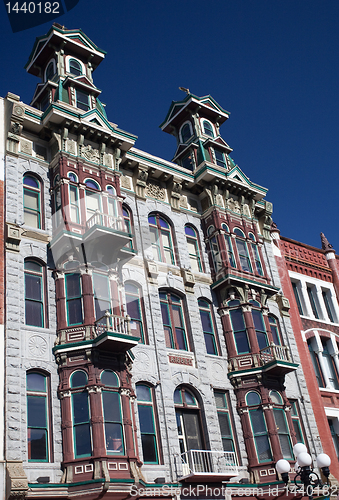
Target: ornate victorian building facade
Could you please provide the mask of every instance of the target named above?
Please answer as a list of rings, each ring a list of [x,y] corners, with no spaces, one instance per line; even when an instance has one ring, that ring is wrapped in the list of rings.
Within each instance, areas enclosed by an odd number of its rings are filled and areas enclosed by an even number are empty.
[[[41,79],[29,106],[10,92],[1,102],[5,139],[5,286],[6,296],[5,347],[5,463],[7,478],[7,497],[62,498],[78,497],[126,499],[132,496],[174,497],[178,488],[192,486],[192,497],[198,484],[220,488],[227,483],[234,497],[244,497],[244,484],[259,489],[265,497],[271,485],[283,491],[284,486],[274,467],[281,457],[294,462],[292,447],[298,440],[304,442],[313,456],[323,450],[309,392],[314,389],[306,383],[289,308],[284,282],[271,233],[272,204],[264,198],[267,190],[251,181],[230,157],[231,149],[218,130],[230,115],[210,96],[198,97],[189,93],[182,101],[173,102],[160,128],[176,137],[177,148],[171,163],[135,148],[136,137],[109,121],[92,75],[106,55],[80,31],[53,25],[47,34],[36,41],[25,69]],[[328,279],[323,302],[328,291],[334,291]]]

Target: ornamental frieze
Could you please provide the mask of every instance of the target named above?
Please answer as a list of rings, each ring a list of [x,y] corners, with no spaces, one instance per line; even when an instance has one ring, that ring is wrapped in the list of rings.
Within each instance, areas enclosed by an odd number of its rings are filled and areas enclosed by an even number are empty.
[[[154,198],[158,200],[163,201],[166,199],[166,193],[165,189],[160,186],[156,184],[150,183],[149,182],[146,186],[145,192],[146,196]]]

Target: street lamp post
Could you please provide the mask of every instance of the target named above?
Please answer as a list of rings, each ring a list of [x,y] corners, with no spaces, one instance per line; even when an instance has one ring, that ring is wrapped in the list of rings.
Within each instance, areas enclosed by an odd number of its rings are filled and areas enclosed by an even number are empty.
[[[299,477],[303,485],[302,490],[299,487],[299,491],[305,491],[309,499],[309,500],[313,500],[313,489],[316,487],[322,487],[323,484],[319,476],[314,470],[312,466],[312,458],[308,453],[305,445],[301,443],[297,443],[293,448],[294,456],[295,454],[297,460],[296,465],[296,474],[294,478],[294,484],[298,487],[297,481]],[[317,465],[326,478],[326,483],[329,484],[328,480],[330,472],[329,467],[331,463],[331,459],[327,454],[322,453],[317,456]],[[284,459],[279,459],[276,464],[276,470],[281,476],[287,488],[289,480],[290,463]]]

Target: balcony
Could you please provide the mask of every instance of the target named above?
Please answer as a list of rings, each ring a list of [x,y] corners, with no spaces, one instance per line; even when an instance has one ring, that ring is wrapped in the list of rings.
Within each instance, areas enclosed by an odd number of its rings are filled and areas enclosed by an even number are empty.
[[[124,352],[137,345],[140,339],[139,337],[132,336],[130,326],[130,316],[123,316],[113,315],[106,311],[105,315],[95,322],[95,328],[96,334],[95,345],[102,347],[107,351]]]
[[[203,481],[211,482],[227,480],[238,475],[238,469],[235,452],[201,450],[190,450],[180,455],[181,463],[179,463],[179,476],[178,480],[192,481],[193,482]]]
[[[281,376],[297,369],[298,365],[292,362],[289,347],[272,344],[260,350],[259,353],[250,353],[234,357],[229,359],[229,378],[237,377],[242,374],[247,375],[250,371],[251,373],[264,372],[269,372],[270,375]]]
[[[53,238],[49,245],[56,265],[61,262],[67,259],[67,254],[72,253],[75,261],[76,259],[83,263],[88,262],[99,261],[109,265],[115,265],[118,260],[129,260],[135,253],[129,246],[134,236],[127,232],[122,217],[110,215],[97,211],[86,221],[85,226],[76,225],[69,221],[65,224],[63,220],[60,223],[60,218],[54,217],[54,226],[56,229],[53,233]]]
[[[124,252],[126,257],[132,253],[125,247],[132,241],[133,235],[127,232],[124,225],[122,217],[110,215],[97,211],[86,221],[86,230],[83,236],[83,242],[87,260],[92,261],[98,260],[98,253],[103,254],[103,262],[109,265],[116,262],[118,255],[120,259],[124,257]]]

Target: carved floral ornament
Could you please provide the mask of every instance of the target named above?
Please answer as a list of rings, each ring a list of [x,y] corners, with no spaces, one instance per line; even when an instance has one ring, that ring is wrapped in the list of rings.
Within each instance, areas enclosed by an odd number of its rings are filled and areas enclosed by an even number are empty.
[[[165,189],[160,186],[156,184],[151,183],[147,183],[145,191],[146,191],[146,196],[150,197],[163,201],[166,199],[166,193]]]
[[[82,146],[81,151],[81,156],[82,156],[88,160],[97,163],[99,163],[99,151],[96,149],[92,148],[91,144],[86,146]]]

